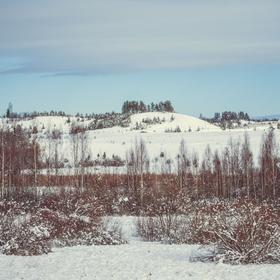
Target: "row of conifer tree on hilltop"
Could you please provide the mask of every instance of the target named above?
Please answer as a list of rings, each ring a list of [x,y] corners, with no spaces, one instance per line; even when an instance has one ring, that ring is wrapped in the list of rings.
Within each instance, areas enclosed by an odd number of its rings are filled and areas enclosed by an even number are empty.
[[[175,112],[174,108],[170,100],[165,101],[161,101],[158,103],[154,103],[146,104],[142,101],[138,101],[132,100],[134,101],[125,101],[122,106],[121,114],[131,114],[145,112]],[[70,115],[61,110],[57,111],[55,110],[39,112],[35,111],[31,112],[18,113],[13,111],[13,104],[9,103],[8,107],[3,117],[9,118],[18,119],[34,118],[40,116],[57,116],[66,117],[64,116],[70,117]],[[78,113],[74,116],[81,118],[93,119],[97,118],[98,119],[110,116],[111,115],[120,114],[113,111],[114,112],[100,113],[101,114],[93,113],[85,113],[87,114]]]

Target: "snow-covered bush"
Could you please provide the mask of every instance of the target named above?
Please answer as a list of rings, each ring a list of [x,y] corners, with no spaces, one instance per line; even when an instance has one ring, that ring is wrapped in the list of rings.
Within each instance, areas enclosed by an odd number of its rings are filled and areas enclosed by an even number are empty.
[[[203,222],[199,230],[200,234],[193,235],[203,238],[202,242],[196,242],[204,245],[200,251],[193,259],[197,261],[217,261],[226,263],[237,264],[262,263],[279,263],[280,257],[280,233],[279,229],[280,219],[280,211],[272,205],[266,204],[258,204],[243,200],[236,200],[238,201],[226,203],[222,202],[204,207],[200,213],[199,217],[203,216]],[[197,231],[193,230],[194,234]]]
[[[140,217],[137,222],[137,227],[139,235],[146,241],[161,241],[167,243],[174,243],[178,244],[187,243],[187,244],[202,243],[205,235],[205,230],[201,230],[207,225],[204,215],[200,215],[199,212],[204,210],[197,207],[197,202],[191,200],[187,193],[187,192],[182,191],[177,194],[172,193],[172,190],[165,189],[166,194],[152,200],[146,211],[147,217]]]
[[[4,244],[1,249],[2,253],[8,255],[14,255],[29,256],[45,254],[51,252],[51,246],[49,238],[49,234],[48,229],[40,225],[30,225],[27,221],[25,223],[18,227],[14,225],[10,228],[10,230],[5,237],[8,237],[7,241]]]
[[[280,261],[280,233],[279,229],[280,219],[279,210],[273,208],[273,206],[264,205],[258,206],[251,204],[245,204],[241,205],[233,206],[229,215],[227,214],[217,216],[212,219],[214,231],[213,232],[215,240],[216,250],[217,254],[214,256],[214,260],[219,260],[228,263],[236,264],[261,263],[275,263]]]
[[[116,245],[125,243],[117,228],[106,228],[103,223],[101,217],[103,213],[103,208],[96,198],[92,195],[81,193],[73,193],[69,194],[61,194],[44,196],[39,200],[35,202],[21,201],[23,202],[13,201],[2,201],[0,207],[0,251],[5,254],[12,255],[38,255],[51,252],[52,246],[97,245]],[[24,205],[22,212],[17,211]],[[27,205],[33,206],[28,208]]]
[[[30,215],[23,214],[19,215],[10,212],[8,213],[0,213],[0,251],[5,254],[10,255],[38,255],[50,252],[51,251],[50,242],[49,243],[50,237],[49,230],[43,225],[33,220],[32,222],[30,219]]]
[[[138,234],[146,241],[159,241],[170,244],[207,244],[212,238],[210,230],[209,218],[206,218],[206,216],[200,216],[198,211],[195,213],[191,213],[187,215],[178,215],[174,214],[169,216],[145,217],[139,218],[137,221],[137,226]]]
[[[160,222],[158,217],[139,217],[137,220],[137,225],[136,223],[137,228],[137,232],[138,234],[143,240],[148,241],[161,241],[164,239],[165,233],[165,229],[161,227]]]
[[[104,207],[100,202],[97,197],[95,197],[92,193],[82,192],[83,193],[75,192],[54,194],[47,195],[40,200],[38,206],[39,209],[47,209],[61,212],[67,215],[87,216],[88,217],[93,218],[102,216],[104,213]]]
[[[202,253],[193,258],[200,261],[219,261],[234,264],[263,263],[279,263],[280,259],[280,210],[272,205],[266,204],[258,204],[243,200],[237,200],[233,202],[223,201],[209,201],[200,201],[191,203],[192,210],[187,213],[179,215],[175,213],[169,215],[165,214],[139,218],[137,224],[138,233],[145,241],[158,241],[179,244],[183,243],[190,244],[198,244],[203,245]]]

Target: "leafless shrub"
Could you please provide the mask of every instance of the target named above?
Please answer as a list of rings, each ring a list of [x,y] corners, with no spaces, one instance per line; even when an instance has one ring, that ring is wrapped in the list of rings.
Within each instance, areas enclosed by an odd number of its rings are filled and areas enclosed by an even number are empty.
[[[137,228],[139,236],[146,241],[159,241],[170,244],[207,244],[212,237],[209,229],[210,225],[209,222],[209,218],[205,215],[200,215],[198,211],[196,211],[187,215],[177,215],[175,214],[167,216],[147,217],[142,217],[137,220]]]
[[[207,261],[219,261],[234,264],[263,263],[272,263],[279,262],[280,252],[278,248],[280,243],[279,226],[279,210],[272,205],[264,204],[257,204],[247,201],[238,200],[230,203],[229,202],[206,206],[199,216],[203,216],[204,221],[200,230],[200,234],[194,235],[203,238],[202,242],[196,242],[204,245],[201,250],[192,260]]]
[[[56,195],[42,197],[40,201],[30,203],[26,202],[6,201],[1,203],[1,209],[5,211],[0,212],[1,217],[0,224],[0,249],[4,254],[21,255],[38,255],[51,252],[51,246],[97,245],[114,245],[123,244],[124,242],[116,227],[106,228],[101,219],[102,208],[95,197],[88,197],[84,194],[75,193],[62,196]],[[23,212],[18,211],[23,205]]]
[[[240,207],[235,207],[229,215],[222,215],[218,216],[213,220],[214,228],[213,234],[218,252],[214,259],[217,260],[222,260],[223,262],[236,264],[240,263],[244,264],[253,263],[266,263],[279,262],[280,252],[279,247],[280,243],[279,220],[279,211],[274,209],[270,206],[255,206],[252,204],[244,204]]]

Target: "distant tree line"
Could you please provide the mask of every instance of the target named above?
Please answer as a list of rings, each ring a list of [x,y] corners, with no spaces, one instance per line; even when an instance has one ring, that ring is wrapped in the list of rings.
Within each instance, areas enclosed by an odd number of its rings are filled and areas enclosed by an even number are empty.
[[[14,119],[22,119],[33,118],[41,116],[59,116],[63,117],[68,116],[65,112],[61,111],[54,111],[52,110],[48,112],[47,111],[41,112],[36,112],[38,111],[20,113],[15,112],[11,112],[9,108],[8,108],[4,117]]]
[[[146,112],[175,112],[170,100],[168,100],[163,102],[146,104],[142,101],[125,101],[122,107],[122,112],[120,113],[110,112],[98,114],[92,113],[85,113],[87,114],[78,113],[74,116],[82,119],[84,118],[89,119],[105,119],[114,117],[123,114],[127,115],[130,114]],[[7,109],[3,117],[10,118],[15,118],[19,119],[26,118],[33,118],[41,116],[60,116],[65,117],[65,116],[69,117],[70,115],[65,113],[64,111],[57,111],[55,110],[39,112],[38,111],[28,112],[19,113],[13,112],[13,107],[10,102]]]
[[[221,128],[224,129],[228,128],[229,129],[233,128],[233,123],[238,123],[236,124],[240,125],[242,120],[245,121],[250,121],[251,119],[248,113],[242,111],[238,112],[229,111],[225,111],[221,113],[220,112],[216,112],[212,118],[207,118],[200,114],[200,119],[202,119],[211,123],[214,123],[220,125]]]
[[[125,101],[122,107],[122,113],[125,114],[130,114],[148,112],[173,112],[175,111],[173,106],[171,103],[171,101],[167,100],[167,101],[156,103],[145,104],[143,101]]]
[[[218,112],[214,114],[214,116],[213,121],[216,122],[230,121],[234,121],[245,120],[250,121],[250,118],[248,114],[242,111],[238,112],[240,113],[229,111],[224,111],[226,112],[218,113]]]

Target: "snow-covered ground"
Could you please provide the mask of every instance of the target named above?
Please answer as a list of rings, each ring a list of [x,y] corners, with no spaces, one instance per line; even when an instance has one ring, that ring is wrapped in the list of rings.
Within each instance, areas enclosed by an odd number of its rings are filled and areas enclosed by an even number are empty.
[[[190,262],[189,258],[199,246],[181,245],[167,245],[151,242],[143,242],[135,236],[134,218],[130,217],[117,218],[123,226],[124,234],[129,240],[129,244],[118,246],[91,246],[87,247],[83,246],[59,249],[55,249],[54,252],[47,255],[31,257],[21,257],[0,255],[0,280],[51,280],[55,279],[60,280],[96,279],[103,280],[116,279],[121,280],[144,279],[149,280],[153,279],[160,280],[171,279],[169,280],[183,279],[206,280],[241,280],[245,279],[256,280],[276,280],[280,279],[280,265],[258,265],[236,266],[210,263]]]
[[[174,160],[179,150],[180,143],[184,138],[188,150],[191,155],[195,151],[201,158],[208,144],[214,153],[215,150],[222,151],[228,144],[230,139],[243,141],[245,130],[241,129],[238,130],[216,131],[207,131],[179,133],[166,133],[160,132],[152,133],[145,133],[125,132],[108,130],[96,131],[90,132],[89,136],[90,150],[94,156],[98,154],[102,155],[105,152],[110,157],[114,154],[124,158],[127,150],[134,146],[135,140],[141,138],[145,141],[150,158],[152,160],[159,157],[161,152],[165,153],[166,158],[170,158]],[[247,131],[250,138],[251,147],[256,158],[259,153],[263,134],[267,131],[267,128],[260,130],[249,130]],[[280,131],[276,130],[274,131],[278,141],[280,140]],[[67,150],[69,146],[66,141],[64,144],[65,154],[67,154]]]
[[[248,128],[237,128],[230,130],[223,131],[218,127],[197,118],[185,115],[173,113],[164,113],[153,112],[132,115],[129,127],[116,127],[94,130],[87,132],[88,144],[88,149],[92,159],[96,159],[98,154],[102,157],[105,152],[108,159],[117,154],[124,160],[128,150],[133,147],[136,139],[142,138],[146,143],[152,167],[153,160],[159,157],[163,151],[166,159],[175,160],[178,153],[180,143],[183,138],[190,154],[196,152],[201,158],[208,144],[214,153],[215,149],[222,151],[232,137],[235,140],[242,140],[246,130],[249,135],[252,149],[257,163],[261,143],[263,134],[270,129],[270,123],[252,123],[249,125],[247,121]],[[67,159],[70,163],[73,159],[73,146],[69,132],[72,121],[80,125],[88,125],[93,120],[85,120],[79,123],[77,117],[70,117],[70,124],[67,117],[38,117],[32,120],[20,121],[19,124],[26,128],[37,126],[39,132],[37,138],[40,143],[43,150],[48,151],[47,131],[56,128],[64,132],[59,148],[62,159]],[[275,134],[278,143],[280,140],[280,129],[275,129]],[[182,133],[170,132],[165,131],[174,131],[179,126]],[[104,172],[101,167],[96,170],[96,172]],[[277,123],[273,123],[274,128],[277,128]],[[156,122],[151,124],[147,120]],[[142,128],[135,130],[137,126]]]
[[[214,154],[215,150],[221,152],[228,145],[231,138],[235,141],[243,141],[245,130],[250,138],[251,149],[253,150],[255,164],[258,164],[260,149],[264,133],[268,131],[267,126],[266,129],[252,130],[237,129],[235,130],[198,132],[186,133],[141,133],[133,131],[122,132],[109,129],[90,131],[88,135],[89,150],[92,158],[96,159],[98,154],[102,157],[105,152],[108,159],[114,155],[118,155],[125,161],[127,151],[135,146],[135,140],[140,138],[145,141],[150,161],[150,170],[154,172],[160,171],[160,155],[163,151],[166,159],[170,159],[173,163],[172,167],[176,168],[176,156],[179,151],[180,142],[184,140],[186,144],[187,150],[191,157],[195,152],[201,160],[208,144]],[[114,174],[126,172],[126,167],[108,167],[96,166],[87,169],[87,173],[114,173]],[[72,157],[71,141],[68,135],[65,135],[60,148],[61,155],[71,163]],[[60,170],[60,174],[74,174],[74,168],[64,168]],[[275,135],[278,143],[280,143],[280,130],[275,130]],[[46,170],[42,170],[41,173],[46,173]]]

